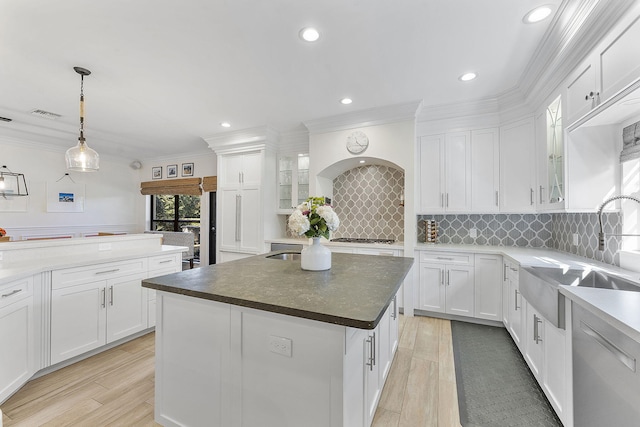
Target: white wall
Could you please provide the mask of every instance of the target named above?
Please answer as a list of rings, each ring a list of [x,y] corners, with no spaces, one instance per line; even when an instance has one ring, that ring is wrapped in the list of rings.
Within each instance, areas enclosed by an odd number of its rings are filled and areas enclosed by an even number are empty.
[[[30,195],[26,197],[26,212],[7,212],[7,203],[0,200],[0,227],[5,228],[14,239],[20,239],[26,236],[40,236],[70,234],[77,237],[101,231],[142,232],[144,224],[143,220],[144,210],[139,210],[140,202],[145,197],[139,194],[138,172],[131,169],[128,161],[101,157],[99,173],[68,172],[76,183],[85,185],[84,212],[74,213],[47,212],[46,195],[46,183],[53,184],[67,172],[64,157],[64,152],[41,145],[0,137],[0,166],[5,165],[13,172],[24,173]],[[17,204],[24,203],[16,200]]]

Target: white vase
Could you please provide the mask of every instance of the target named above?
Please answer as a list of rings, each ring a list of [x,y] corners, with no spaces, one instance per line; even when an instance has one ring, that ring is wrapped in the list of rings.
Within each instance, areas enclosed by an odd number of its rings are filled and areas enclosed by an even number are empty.
[[[301,268],[304,270],[318,271],[331,269],[331,251],[320,243],[320,238],[314,236],[312,245],[304,248],[301,253]]]

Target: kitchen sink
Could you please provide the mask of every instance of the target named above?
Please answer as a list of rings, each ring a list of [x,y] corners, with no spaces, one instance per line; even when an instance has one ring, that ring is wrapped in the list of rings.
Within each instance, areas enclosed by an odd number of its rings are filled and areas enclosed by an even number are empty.
[[[560,285],[640,292],[640,285],[624,278],[601,271],[575,268],[543,267],[530,266],[521,268],[520,281],[520,291],[528,302],[556,327],[565,329],[564,308],[564,296],[558,292]]]
[[[299,261],[301,257],[301,253],[287,252],[282,252],[284,253],[279,253],[271,255],[266,256],[267,259],[283,260],[292,261]]]

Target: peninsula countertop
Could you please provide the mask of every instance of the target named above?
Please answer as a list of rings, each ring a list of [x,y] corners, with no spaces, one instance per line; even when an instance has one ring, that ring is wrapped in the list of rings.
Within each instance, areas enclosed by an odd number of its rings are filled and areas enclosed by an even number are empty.
[[[299,261],[269,259],[268,256],[281,252],[270,253],[144,280],[143,287],[287,315],[362,329],[374,329],[395,295],[414,262],[413,258],[332,253],[332,269],[324,271],[306,271],[301,269]]]

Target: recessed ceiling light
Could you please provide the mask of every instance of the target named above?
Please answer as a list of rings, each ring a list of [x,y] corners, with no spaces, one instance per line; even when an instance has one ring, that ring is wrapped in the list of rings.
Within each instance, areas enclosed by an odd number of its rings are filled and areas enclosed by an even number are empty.
[[[353,102],[351,98],[344,98],[340,100],[341,103],[345,105],[351,104]]]
[[[476,78],[477,76],[477,74],[473,72],[469,72],[460,76],[459,79],[461,81],[470,81]]]
[[[360,164],[364,164],[365,162],[365,160],[360,160],[359,162]]]
[[[318,30],[312,27],[307,27],[300,30],[299,35],[304,41],[310,42],[314,42],[318,40],[320,36]]]
[[[227,128],[231,127],[230,123],[226,122],[223,122],[219,124],[222,125],[220,126]]]
[[[550,16],[553,8],[549,5],[543,5],[545,6],[540,6],[528,12],[523,18],[523,22],[528,24],[540,22]]]

